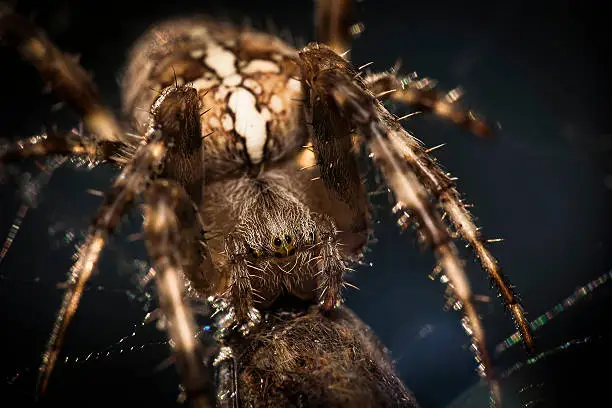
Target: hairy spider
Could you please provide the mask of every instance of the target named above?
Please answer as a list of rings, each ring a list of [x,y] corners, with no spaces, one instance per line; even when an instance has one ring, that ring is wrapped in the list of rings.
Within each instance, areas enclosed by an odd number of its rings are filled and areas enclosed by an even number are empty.
[[[45,155],[80,156],[114,163],[123,170],[105,196],[69,276],[68,287],[40,367],[40,384],[43,392],[58,356],[66,330],[106,243],[125,213],[143,196],[146,244],[155,270],[160,303],[186,395],[197,406],[399,406],[416,406],[414,399],[399,380],[383,348],[365,325],[341,304],[344,275],[351,264],[359,263],[371,232],[370,205],[356,157],[367,150],[396,199],[402,229],[412,225],[422,243],[432,248],[448,284],[448,299],[460,309],[483,375],[488,377],[496,404],[501,397],[485,345],[485,334],[473,304],[471,290],[444,217],[475,252],[503,298],[528,348],[533,346],[532,335],[517,298],[485,244],[451,179],[440,169],[419,141],[410,135],[379,101],[387,98],[439,115],[483,136],[491,132],[487,123],[459,104],[455,93],[439,93],[431,80],[399,76],[397,71],[366,75],[349,62],[351,0],[319,0],[316,11],[317,41],[298,51],[274,36],[201,17],[168,20],[151,28],[134,46],[122,81],[123,113],[129,123],[123,126],[101,102],[89,75],[72,59],[60,52],[36,27],[4,5],[0,5],[0,36],[36,67],[41,75],[81,116],[92,136],[67,132],[46,133],[6,147],[0,158],[4,162]],[[199,343],[190,301],[208,298],[216,318],[216,342]]]

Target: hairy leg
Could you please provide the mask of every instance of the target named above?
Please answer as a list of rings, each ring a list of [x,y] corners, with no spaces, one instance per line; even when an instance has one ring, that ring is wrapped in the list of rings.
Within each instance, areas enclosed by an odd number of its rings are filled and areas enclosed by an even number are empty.
[[[357,76],[356,71],[341,57],[329,48],[314,44],[306,47],[300,54],[303,78],[310,89],[310,99],[313,112],[319,105],[322,112],[329,112],[337,117],[329,120],[339,121],[342,129],[355,128],[364,139],[373,158],[396,197],[399,206],[406,209],[412,218],[422,241],[431,247],[448,280],[454,297],[460,302],[464,316],[464,322],[473,341],[473,345],[482,373],[488,377],[491,386],[492,396],[497,403],[501,400],[499,385],[492,372],[492,364],[486,348],[485,334],[472,300],[471,290],[462,262],[458,257],[456,248],[440,216],[431,201],[431,197],[417,174],[406,163],[395,135],[405,132],[398,122],[382,106]]]
[[[70,322],[76,311],[86,283],[91,276],[109,236],[116,228],[122,217],[131,206],[136,196],[144,190],[148,181],[155,172],[161,166],[165,151],[164,144],[160,141],[155,141],[140,148],[130,163],[124,169],[113,185],[110,191],[105,194],[104,201],[90,228],[84,243],[79,249],[78,258],[72,269],[67,283],[68,287],[50,337],[47,346],[40,369],[40,382],[41,392],[45,391],[49,378],[60,351],[63,340]]]
[[[103,203],[91,226],[84,244],[80,247],[77,261],[72,269],[67,283],[68,287],[49,340],[40,369],[40,380],[41,392],[45,391],[49,378],[60,351],[67,328],[76,311],[86,283],[91,276],[109,236],[116,228],[125,212],[130,208],[137,194],[145,190],[146,184],[161,165],[165,151],[164,144],[160,141],[155,141],[140,148],[130,163],[124,169],[113,185],[111,189],[106,195]]]
[[[44,157],[55,155],[77,157],[86,157],[93,161],[120,161],[122,153],[122,144],[118,142],[100,142],[84,137],[73,131],[67,132],[43,132],[25,139],[13,142],[0,148],[0,163],[8,163],[36,157]]]
[[[145,231],[148,251],[153,261],[161,308],[167,323],[166,329],[173,344],[173,351],[176,357],[177,364],[188,399],[197,407],[214,407],[214,387],[210,370],[206,364],[217,350],[217,346],[210,340],[203,349],[197,338],[197,326],[191,308],[185,300],[185,287],[184,276],[197,275],[200,264],[186,258],[185,244],[200,244],[189,236],[185,236],[179,214],[183,213],[186,207],[193,207],[191,201],[181,186],[168,180],[156,180],[145,192]],[[196,270],[190,272],[186,270],[191,268]]]
[[[67,283],[68,287],[49,340],[40,369],[40,380],[41,392],[45,390],[52,370],[59,354],[63,339],[70,322],[76,311],[86,283],[91,276],[109,236],[115,229],[123,216],[132,206],[137,196],[146,191],[149,182],[162,172],[169,173],[164,167],[168,155],[175,146],[183,146],[183,138],[191,137],[194,126],[199,126],[199,104],[193,103],[195,90],[191,88],[180,87],[168,90],[152,109],[149,130],[136,149],[126,161],[124,168],[105,197],[103,204],[94,220],[84,243],[79,250],[78,260],[73,267]],[[194,282],[198,282],[198,277],[212,268],[206,266],[210,261],[210,256],[205,256],[198,264],[201,269],[189,267],[187,271]],[[199,245],[192,230],[193,239],[189,242]],[[194,131],[200,136],[199,128]]]
[[[127,142],[118,121],[109,108],[104,105],[90,76],[74,59],[60,51],[46,36],[42,31],[27,19],[15,13],[11,7],[5,3],[0,3],[0,39],[16,48],[20,55],[37,69],[42,79],[47,83],[79,114],[90,131],[101,141],[114,142]]]
[[[370,234],[370,208],[356,160],[356,147],[353,137],[353,130],[350,124],[342,119],[337,109],[322,99],[317,99],[309,87],[305,86],[304,108],[310,139],[321,181],[330,194],[344,205],[342,215],[346,221],[347,231],[339,232],[331,220],[321,216],[319,222],[327,232],[322,239],[320,251],[321,258],[319,262],[320,268],[317,278],[323,309],[329,310],[341,302],[341,289],[345,284],[343,277],[346,267],[341,260],[338,244],[340,234],[352,237],[351,247],[346,249],[345,257],[357,259]]]
[[[400,77],[395,71],[368,75],[364,78],[364,82],[368,89],[375,95],[380,95],[380,99],[388,99],[405,104],[426,113],[430,112],[465,128],[478,136],[485,137],[491,136],[493,132],[493,126],[473,111],[463,106],[459,101],[462,95],[461,89],[455,89],[449,92],[442,92],[436,88],[437,81],[427,78],[418,78],[414,76]]]
[[[503,273],[498,262],[488,249],[486,245],[487,241],[483,238],[480,228],[476,227],[473,216],[468,210],[454,184],[447,174],[439,168],[436,164],[425,152],[422,145],[406,132],[399,132],[390,135],[399,153],[403,157],[410,168],[419,178],[431,196],[435,198],[444,212],[443,217],[447,216],[457,232],[469,245],[480,262],[507,308],[513,316],[514,322],[522,337],[525,348],[530,353],[534,352],[535,343],[532,331],[523,309],[511,283]]]
[[[430,195],[436,199],[456,230],[471,247],[512,315],[516,326],[520,333],[527,351],[533,353],[535,345],[533,334],[521,305],[512,285],[503,273],[497,261],[487,248],[486,243],[479,228],[475,225],[474,218],[462,201],[461,196],[450,177],[443,171],[427,153],[421,143],[405,131],[390,134],[407,163],[423,183]],[[434,113],[448,119],[480,136],[486,136],[492,133],[491,126],[460,104],[457,97],[451,97],[452,93],[445,94],[430,86],[424,85],[425,79],[419,81],[399,78],[393,72],[367,76],[364,81],[373,94],[379,94],[385,89],[396,89],[387,95],[392,100]]]
[[[124,158],[125,149],[120,142],[98,142],[80,135],[78,131],[73,130],[69,132],[45,132],[20,140],[0,146],[0,177],[5,175],[2,172],[4,166],[10,163],[33,158],[45,158],[49,164],[41,165],[42,172],[33,183],[39,188],[43,185],[47,184],[54,171],[69,158],[79,157],[88,159],[89,163],[94,164],[105,161],[112,161],[121,165]],[[6,239],[0,251],[0,265],[8,252],[22,223],[28,211],[36,203],[30,202],[24,202],[19,209]]]

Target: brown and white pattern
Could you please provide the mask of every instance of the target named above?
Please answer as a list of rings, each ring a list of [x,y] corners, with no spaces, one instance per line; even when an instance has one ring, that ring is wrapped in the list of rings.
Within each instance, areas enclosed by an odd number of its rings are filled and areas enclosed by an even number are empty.
[[[249,166],[258,166],[264,162],[273,163],[295,153],[306,141],[299,110],[295,108],[302,95],[301,83],[298,79],[299,69],[295,63],[296,51],[276,37],[246,29],[240,29],[204,18],[171,21],[154,28],[132,51],[132,63],[128,66],[124,80],[125,113],[139,130],[148,120],[146,111],[156,97],[156,92],[170,86],[188,84],[197,89],[206,114],[202,114],[202,137],[206,136],[204,147],[207,156],[206,171],[210,174],[222,174]]]

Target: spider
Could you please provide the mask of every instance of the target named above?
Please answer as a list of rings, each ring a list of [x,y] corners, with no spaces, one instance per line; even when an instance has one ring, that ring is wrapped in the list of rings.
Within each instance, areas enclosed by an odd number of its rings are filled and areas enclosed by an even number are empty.
[[[370,207],[357,158],[367,152],[397,201],[394,208],[402,228],[413,227],[422,245],[431,247],[438,261],[438,271],[448,283],[448,301],[460,310],[483,376],[489,379],[493,402],[501,403],[500,392],[485,345],[485,334],[473,304],[470,287],[452,238],[459,235],[472,247],[514,318],[527,348],[533,347],[533,338],[519,301],[475,225],[454,184],[421,145],[382,104],[387,99],[441,116],[481,136],[491,133],[489,124],[459,104],[455,93],[440,93],[431,79],[399,76],[398,68],[372,75],[352,65],[349,58],[352,0],[320,0],[316,2],[316,41],[298,51],[274,36],[201,17],[173,19],[154,26],[134,45],[121,85],[125,125],[100,100],[93,82],[77,62],[60,52],[41,31],[4,4],[0,5],[0,36],[36,67],[42,78],[80,114],[90,134],[51,131],[6,147],[0,157],[3,162],[50,155],[81,156],[96,162],[107,161],[121,168],[90,228],[69,276],[66,293],[40,367],[40,391],[46,388],[67,329],[109,236],[141,195],[144,200],[144,235],[155,273],[160,304],[186,396],[196,406],[277,406],[296,405],[355,406],[417,406],[415,401],[396,376],[386,354],[368,328],[341,303],[346,271],[361,261],[371,233]],[[199,342],[190,300],[208,299],[216,319],[216,341]],[[352,346],[352,357],[337,351],[338,346]],[[265,369],[283,374],[258,379]],[[443,219],[447,218],[456,232],[451,233]],[[302,372],[296,379],[282,373]],[[342,388],[330,386],[343,377]]]

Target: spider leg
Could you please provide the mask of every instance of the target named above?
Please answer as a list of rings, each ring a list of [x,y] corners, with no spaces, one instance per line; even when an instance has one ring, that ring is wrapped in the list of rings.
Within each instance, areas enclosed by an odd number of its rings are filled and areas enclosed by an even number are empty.
[[[360,175],[354,152],[357,148],[353,135],[353,130],[349,123],[342,120],[337,110],[324,100],[314,104],[309,96],[309,86],[304,86],[306,94],[304,100],[305,117],[319,176],[324,186],[344,206],[339,210],[328,209],[326,213],[333,213],[336,220],[343,219],[339,224],[341,239],[343,243],[347,244],[347,255],[357,252],[366,242],[370,233],[370,210],[364,186],[360,179]],[[344,65],[347,69],[351,65],[344,60]]]
[[[474,305],[470,286],[462,262],[458,256],[456,248],[445,226],[431,201],[431,197],[415,173],[407,164],[398,145],[398,138],[392,135],[405,132],[401,126],[356,76],[355,70],[347,64],[345,60],[328,48],[311,44],[299,53],[303,77],[310,90],[310,99],[313,112],[325,103],[332,112],[338,113],[342,121],[355,127],[358,132],[365,140],[373,158],[399,202],[412,215],[421,238],[431,247],[449,282],[449,286],[460,302],[464,316],[464,322],[471,337],[481,373],[488,377],[493,401],[498,405],[501,401],[501,393],[499,385],[492,371],[492,363],[486,348],[485,333]]]
[[[462,93],[459,88],[446,93],[441,91],[436,88],[437,81],[426,78],[419,79],[412,76],[400,77],[394,72],[386,72],[365,76],[364,81],[368,89],[375,95],[380,95],[380,99],[390,99],[396,102],[403,103],[423,112],[430,112],[465,128],[476,135],[482,137],[490,137],[493,132],[493,126],[473,111],[468,109],[459,102]]]
[[[94,161],[113,160],[121,156],[121,151],[122,143],[116,142],[104,142],[96,143],[92,140],[84,138],[72,131],[63,133],[49,132],[44,132],[26,139],[13,142],[0,149],[0,163],[7,163],[35,157],[44,157],[53,155],[68,156],[85,156]]]
[[[304,99],[305,115],[313,151],[321,180],[326,188],[346,206],[342,210],[343,216],[347,221],[342,233],[345,243],[349,243],[347,254],[352,254],[365,244],[370,232],[370,213],[365,190],[361,180],[354,152],[355,148],[352,129],[349,123],[343,120],[335,108],[322,100],[313,103],[315,96],[309,97],[309,88],[305,87],[306,95]],[[338,231],[333,222],[325,217],[321,217],[318,223],[321,227],[320,269],[317,278],[323,310],[331,310],[341,302],[341,290],[344,284],[343,278],[346,268],[338,246]],[[347,240],[349,236],[355,237]],[[347,69],[349,64],[345,62]]]
[[[82,117],[86,125],[100,140],[109,142],[126,141],[118,121],[109,109],[102,103],[98,92],[89,74],[74,59],[60,51],[39,28],[34,25],[27,19],[14,12],[12,8],[5,3],[0,3],[0,39],[15,47],[22,57],[33,65],[38,71],[43,80],[47,83]]]
[[[528,352],[534,352],[534,339],[532,330],[512,285],[503,273],[498,262],[487,248],[479,228],[475,226],[474,218],[462,202],[460,193],[456,189],[453,182],[424,151],[422,145],[405,130],[401,130],[390,134],[390,138],[410,168],[419,178],[427,189],[429,194],[437,199],[458,233],[469,244],[493,283],[511,314]]]
[[[115,229],[123,216],[132,204],[136,196],[144,190],[152,175],[156,173],[161,166],[166,150],[164,143],[159,140],[154,140],[138,149],[133,159],[123,170],[114,183],[111,189],[105,196],[104,201],[90,228],[84,244],[79,248],[78,259],[72,268],[67,282],[68,286],[50,336],[39,370],[39,382],[40,390],[43,394],[58,356],[69,324],[76,311],[85,286],[91,276],[108,237]]]
[[[30,199],[28,196],[28,199],[21,199],[23,200],[14,218],[7,236],[0,250],[0,265],[1,265],[9,251],[20,229],[22,223],[30,209],[35,208],[37,203],[35,199]],[[32,183],[37,185],[39,190],[49,182],[54,172],[66,161],[66,157],[53,157],[48,159],[46,164],[41,166],[41,172]],[[3,279],[7,276],[1,275],[0,274]]]
[[[68,287],[55,323],[40,367],[39,382],[42,393],[46,388],[51,372],[59,354],[67,328],[77,308],[86,283],[92,274],[101,252],[108,238],[139,194],[144,192],[149,182],[162,171],[164,160],[178,148],[183,147],[185,139],[190,140],[195,134],[200,142],[199,113],[199,106],[196,89],[184,87],[168,88],[156,102],[151,111],[152,120],[146,135],[124,167],[114,183],[110,191],[106,193],[103,204],[94,220],[84,243],[79,250],[78,259],[72,269],[68,282]]]
[[[235,354],[232,347],[233,325],[235,322],[235,312],[233,307],[223,298],[213,297],[209,297],[209,302],[214,311],[212,315],[215,319],[216,332],[215,337],[219,345],[219,351],[212,364],[216,369],[216,384],[217,408],[234,408],[238,406],[239,397],[237,356]]]
[[[349,51],[351,40],[350,28],[353,0],[317,0],[315,8],[315,20],[316,40],[329,46],[338,54],[342,54]]]
[[[183,188],[179,184],[166,180],[157,180],[145,191],[145,222],[144,226],[148,251],[153,261],[161,308],[167,320],[167,329],[186,393],[196,407],[214,407],[214,385],[206,363],[218,349],[211,339],[203,350],[198,340],[196,323],[191,308],[184,300],[183,294],[185,287],[184,276],[194,276],[197,272],[186,272],[187,268],[198,269],[200,265],[184,258],[184,223],[179,215],[193,205]]]
[[[426,154],[421,143],[404,130],[391,134],[409,166],[423,182],[429,193],[437,199],[457,231],[472,248],[484,269],[488,274],[511,314],[528,352],[534,352],[534,340],[531,328],[512,285],[502,272],[497,261],[487,248],[480,231],[475,225],[473,217],[461,200],[461,196],[450,177]],[[422,109],[428,106],[432,112],[440,114],[465,127],[478,135],[486,135],[491,133],[491,129],[487,124],[460,105],[438,91],[412,86],[413,81],[406,82],[389,73],[367,76],[364,81],[372,93],[377,94],[385,87],[400,86],[397,91],[390,94],[390,98],[399,102],[403,102]]]

